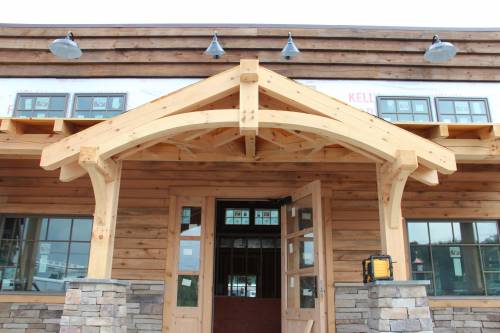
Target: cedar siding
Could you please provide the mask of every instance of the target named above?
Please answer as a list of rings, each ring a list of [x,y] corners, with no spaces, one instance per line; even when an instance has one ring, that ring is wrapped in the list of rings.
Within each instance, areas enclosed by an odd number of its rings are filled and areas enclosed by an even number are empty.
[[[123,168],[116,233],[112,278],[128,279],[164,280],[169,194],[184,195],[213,195],[217,197],[243,198],[252,195],[262,198],[270,198],[288,195],[294,189],[316,179],[321,179],[325,198],[330,204],[330,215],[333,221],[333,265],[335,282],[361,281],[361,269],[360,260],[380,250],[377,192],[375,176],[375,164],[363,164],[290,163],[286,164],[141,162],[126,161]],[[410,180],[405,189],[403,204],[403,215],[407,218],[498,218],[500,209],[500,167],[496,165],[459,165],[457,173],[447,176],[440,176],[441,183],[433,188]],[[58,172],[48,172],[41,169],[36,160],[0,160],[0,185],[1,213],[32,214],[93,215],[94,199],[88,176],[68,183],[58,181]]]

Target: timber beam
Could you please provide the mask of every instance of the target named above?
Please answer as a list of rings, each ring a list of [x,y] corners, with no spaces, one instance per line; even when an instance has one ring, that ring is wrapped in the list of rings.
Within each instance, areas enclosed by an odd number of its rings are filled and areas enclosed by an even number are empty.
[[[259,79],[258,75],[259,67],[259,60],[241,60],[240,67],[240,103],[239,122],[240,134],[245,136],[245,148],[247,159],[254,159],[256,154],[256,137],[258,134],[259,122],[258,118],[259,104]]]
[[[121,162],[114,162],[110,160],[104,161],[100,159],[97,147],[82,147],[80,152],[78,161],[81,167],[87,171],[90,177],[94,193],[95,203],[94,219],[93,226],[89,259],[88,278],[107,279],[111,278],[112,264],[114,245],[116,220],[121,176]]]
[[[379,206],[379,215],[382,249],[384,253],[390,255],[394,262],[394,275],[396,280],[408,280],[409,276],[405,242],[401,204],[403,192],[408,178],[418,167],[417,156],[414,151],[405,151],[401,150],[397,152],[398,158],[393,162],[377,163],[376,171],[377,175],[378,198]]]

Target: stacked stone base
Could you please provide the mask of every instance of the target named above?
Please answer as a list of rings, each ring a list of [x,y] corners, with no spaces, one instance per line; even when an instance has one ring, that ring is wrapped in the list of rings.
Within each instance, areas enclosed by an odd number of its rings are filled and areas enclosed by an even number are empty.
[[[368,302],[369,308],[368,333],[395,332],[433,333],[433,326],[426,291],[426,285],[420,281],[378,281],[368,285]]]
[[[63,304],[21,303],[0,303],[0,332],[19,333],[40,333],[44,332],[54,333],[59,332],[59,324],[63,309]]]
[[[448,308],[435,308],[431,309],[435,327],[434,330],[437,333],[500,333],[500,308],[487,307],[481,308],[468,307],[460,308],[446,307]]]
[[[60,333],[127,333],[127,310],[126,299],[128,283],[121,282],[116,280],[77,279],[70,282],[66,293],[66,297],[63,312],[60,323]]]

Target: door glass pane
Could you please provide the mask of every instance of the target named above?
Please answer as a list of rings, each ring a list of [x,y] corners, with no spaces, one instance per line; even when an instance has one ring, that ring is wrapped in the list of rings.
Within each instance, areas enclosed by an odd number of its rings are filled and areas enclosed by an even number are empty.
[[[181,236],[201,236],[201,207],[182,207],[181,226]]]
[[[182,307],[197,307],[198,303],[198,276],[194,275],[179,275],[178,277],[177,302],[177,306]]]
[[[315,300],[316,280],[314,276],[300,276],[300,308],[315,308]]]
[[[291,205],[287,205],[287,232],[288,234],[308,228],[313,226],[312,196],[313,195],[308,195],[296,201],[296,202]]]
[[[482,274],[480,264],[478,247],[456,246],[434,246],[432,250],[432,255],[435,271],[436,295],[484,295],[484,288],[482,280]]]
[[[178,270],[181,271],[194,272],[199,270],[200,256],[200,240],[180,240],[179,253],[179,257]]]
[[[300,241],[300,260],[299,267],[300,269],[304,268],[313,267],[314,265],[314,241],[312,240],[309,240],[305,241]]]

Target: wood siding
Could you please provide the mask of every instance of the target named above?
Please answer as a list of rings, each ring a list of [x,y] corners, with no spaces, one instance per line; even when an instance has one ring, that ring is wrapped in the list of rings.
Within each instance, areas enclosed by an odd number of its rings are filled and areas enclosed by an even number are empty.
[[[500,81],[500,30],[454,30],[432,29],[349,27],[247,26],[93,26],[70,26],[66,27],[7,25],[0,25],[0,77],[207,77],[232,67],[244,58],[258,58],[263,65],[290,78],[355,79],[474,81]],[[425,61],[422,55],[436,32],[444,40],[453,42],[458,48],[459,54],[451,61],[441,64],[432,64]],[[56,58],[48,50],[47,46],[55,38],[64,37],[68,29],[72,31],[84,53],[81,59],[70,62]],[[218,60],[202,55],[214,31],[218,32],[221,42],[227,53]],[[293,33],[294,38],[302,53],[292,60],[284,60],[279,52],[284,45],[289,31]]]
[[[360,260],[380,249],[377,196],[374,164],[262,164],[125,162],[120,196],[113,267],[113,278],[163,280],[166,246],[166,226],[168,219],[169,194],[188,195],[205,195],[243,197],[256,192],[263,198],[287,195],[290,191],[312,180],[321,179],[326,200],[330,200],[330,215],[333,221],[333,254],[335,282],[361,281],[361,267]],[[442,183],[436,187],[431,187],[412,181],[407,184],[403,206],[403,215],[407,218],[500,218],[500,165],[460,165],[458,173],[441,177]],[[77,214],[92,215],[94,200],[89,178],[82,178],[69,183],[59,183],[57,172],[48,172],[41,169],[36,160],[0,160],[0,213]]]

